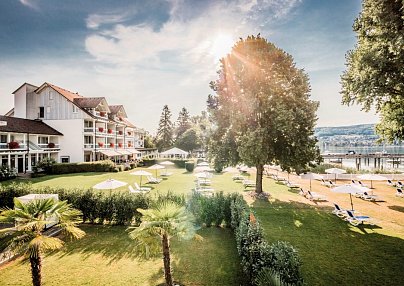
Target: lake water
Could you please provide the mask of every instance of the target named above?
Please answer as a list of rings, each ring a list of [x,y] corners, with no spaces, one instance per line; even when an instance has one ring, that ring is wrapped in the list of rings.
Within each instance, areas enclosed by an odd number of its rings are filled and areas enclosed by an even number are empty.
[[[379,146],[353,147],[346,146],[342,147],[330,146],[324,146],[324,144],[319,144],[321,154],[322,153],[339,153],[346,154],[350,151],[354,151],[358,154],[367,154],[381,152],[386,152],[390,154],[404,154],[404,146],[391,145]],[[393,169],[397,170],[404,171],[404,160],[401,160],[402,163],[393,165],[391,160],[383,159],[381,161],[381,168],[386,170]],[[342,164],[345,167],[356,168],[355,163],[355,159],[343,159]],[[374,160],[370,158],[369,165],[365,164],[362,159],[361,169],[370,170],[374,170]],[[329,160],[324,160],[325,164],[329,162]]]

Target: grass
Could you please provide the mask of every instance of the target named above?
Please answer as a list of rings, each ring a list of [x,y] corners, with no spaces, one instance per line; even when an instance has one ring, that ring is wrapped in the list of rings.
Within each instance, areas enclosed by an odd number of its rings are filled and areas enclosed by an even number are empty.
[[[163,283],[163,261],[159,258],[145,260],[138,257],[133,244],[125,231],[126,227],[114,226],[86,226],[81,227],[87,234],[83,239],[70,242],[60,251],[46,256],[43,265],[43,285],[155,285]],[[213,228],[203,228],[198,233],[204,237],[204,241],[172,241],[172,263],[174,279],[185,285],[237,285],[241,278],[237,253],[232,233],[229,229]],[[0,269],[0,285],[30,285],[31,281],[29,262],[20,259]]]
[[[247,197],[264,229],[266,237],[270,243],[279,240],[288,241],[298,249],[303,265],[303,274],[307,285],[401,285],[404,278],[402,267],[404,263],[404,199],[395,197],[393,188],[387,186],[381,182],[376,183],[375,193],[385,198],[387,202],[373,203],[354,198],[355,209],[376,219],[376,226],[366,226],[354,227],[331,214],[331,202],[338,202],[345,208],[350,205],[348,195],[333,193],[313,180],[313,190],[327,196],[330,202],[326,203],[314,203],[298,195],[296,191],[290,190],[270,179],[264,178],[264,190],[269,190],[273,198],[270,202],[253,201]],[[106,228],[95,227],[94,231],[89,228],[89,236],[82,241],[69,243],[66,249],[77,249],[70,251],[62,251],[63,255],[54,254],[46,258],[45,266],[52,265],[44,275],[52,277],[48,282],[57,281],[62,285],[67,276],[71,285],[78,285],[85,279],[84,285],[125,285],[128,280],[135,285],[157,285],[156,281],[161,281],[161,260],[140,262],[126,252],[117,251],[116,248],[127,249],[126,234]],[[240,276],[233,235],[227,230],[211,228],[199,230],[206,239],[201,245],[194,241],[173,243],[174,261],[174,277],[187,285],[240,285]],[[108,178],[112,178],[130,183],[139,182],[139,177],[131,176],[130,171],[118,173],[90,173],[43,177],[30,180],[36,186],[79,187],[88,188]],[[172,191],[177,194],[189,194],[194,185],[194,175],[183,170],[172,168],[173,175],[154,187],[151,193]],[[230,192],[243,192],[242,184],[231,181],[231,174],[220,174],[213,177],[212,186],[217,191]],[[19,264],[12,264],[0,271],[0,282],[26,275],[29,279],[28,268]],[[301,184],[307,190],[309,182],[291,176],[291,180]],[[127,186],[113,191],[127,191]],[[50,271],[58,265],[58,273]],[[111,281],[108,272],[113,272]]]

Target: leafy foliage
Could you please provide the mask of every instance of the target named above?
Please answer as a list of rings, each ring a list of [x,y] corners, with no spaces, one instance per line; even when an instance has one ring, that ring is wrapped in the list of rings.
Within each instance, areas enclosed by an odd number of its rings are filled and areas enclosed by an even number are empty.
[[[185,168],[188,172],[192,172],[194,170],[195,166],[195,162],[193,161],[188,161],[186,162],[185,163]]]
[[[283,282],[280,277],[280,275],[270,268],[263,268],[258,274],[256,278],[255,283],[257,286],[287,286],[288,284]]]
[[[181,149],[189,152],[190,151],[201,148],[202,145],[201,140],[201,136],[198,129],[194,127],[188,129],[180,135],[177,139],[174,145]]]
[[[342,83],[342,102],[347,105],[355,103],[361,104],[364,110],[369,111],[374,105],[381,116],[381,121],[377,126],[376,130],[382,138],[391,141],[397,138],[404,139],[404,75],[403,71],[404,61],[404,39],[403,32],[404,28],[403,19],[404,13],[402,0],[362,0],[362,11],[354,23],[353,28],[357,35],[357,44],[354,50],[348,52],[346,56],[347,69],[341,77]]]
[[[184,106],[179,113],[179,115],[176,124],[176,129],[175,131],[176,135],[176,139],[180,138],[190,127],[191,129],[191,120],[190,115],[188,111]]]
[[[296,68],[291,56],[259,36],[250,36],[237,42],[233,48],[231,53],[221,60],[221,67],[218,80],[211,83],[211,87],[216,94],[208,97],[208,109],[217,128],[211,138],[210,151],[216,165],[233,165],[241,161],[248,165],[257,167],[257,192],[262,192],[262,165],[273,163],[278,164],[285,170],[302,169],[311,161],[319,158],[319,153],[314,135],[314,126],[317,119],[315,113],[319,104],[310,100],[310,88],[307,75],[301,70]]]
[[[3,181],[16,178],[17,176],[17,170],[16,168],[12,168],[7,165],[1,165],[0,168],[0,181]]]

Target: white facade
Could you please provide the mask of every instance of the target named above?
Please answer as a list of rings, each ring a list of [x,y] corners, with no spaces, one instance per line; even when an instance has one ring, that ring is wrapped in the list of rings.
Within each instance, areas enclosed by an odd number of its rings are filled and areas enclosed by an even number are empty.
[[[45,83],[39,87],[28,84],[24,84],[14,92],[14,117],[42,121],[64,135],[55,139],[58,148],[49,152],[49,148],[33,147],[38,150],[29,150],[26,139],[21,138],[21,146],[29,153],[45,154],[53,158],[58,162],[75,162],[92,161],[110,158],[121,161],[141,159],[141,154],[135,149],[144,147],[144,131],[135,127],[127,120],[125,111],[119,106],[114,106],[117,111],[111,112],[105,99],[101,97],[91,98],[86,98],[50,84]],[[6,162],[11,166],[15,165],[9,157],[16,150],[7,150],[3,149],[0,153],[0,164]],[[29,164],[24,160],[24,170],[31,170],[31,160]],[[15,136],[8,133],[7,136]],[[30,165],[27,169],[25,165]]]

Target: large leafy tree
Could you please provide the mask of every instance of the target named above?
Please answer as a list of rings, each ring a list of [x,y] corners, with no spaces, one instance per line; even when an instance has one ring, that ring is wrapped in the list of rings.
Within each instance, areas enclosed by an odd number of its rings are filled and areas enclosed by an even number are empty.
[[[193,151],[193,150],[201,148],[202,145],[201,136],[200,130],[196,127],[191,127],[193,128],[190,128],[186,131],[176,140],[176,144],[175,144],[177,147],[186,151]]]
[[[0,230],[0,252],[5,251],[10,251],[17,254],[28,254],[31,266],[32,282],[34,286],[41,286],[41,274],[43,253],[48,250],[55,250],[63,247],[63,242],[60,238],[52,237],[45,233],[46,225],[56,223],[55,228],[59,228],[67,235],[73,238],[79,239],[86,234],[76,226],[81,222],[81,212],[73,208],[65,201],[56,201],[52,199],[48,199],[34,200],[28,203],[23,203],[15,197],[14,201],[15,209],[2,209],[0,215],[0,223],[10,223],[15,224],[15,227],[7,228]]]
[[[346,54],[347,68],[342,77],[342,87],[343,103],[349,105],[356,103],[361,104],[364,110],[369,111],[373,105],[380,114],[381,120],[376,129],[383,139],[390,141],[404,138],[404,17],[404,5],[402,0],[363,0],[362,11],[354,23],[353,28],[357,35],[357,46]]]
[[[169,111],[168,105],[163,106],[163,110],[160,118],[159,125],[156,138],[156,144],[158,149],[161,150],[167,149],[172,146],[173,142],[173,125],[171,121],[171,117],[172,115],[170,109]]]
[[[176,124],[176,137],[177,139],[181,137],[181,135],[185,133],[190,127],[191,129],[191,119],[190,115],[188,111],[184,106],[179,113],[179,115]]]
[[[170,241],[171,238],[175,237],[179,239],[184,239],[199,238],[196,234],[196,228],[194,227],[192,215],[188,212],[184,206],[181,206],[174,202],[168,200],[157,203],[157,205],[149,209],[137,209],[142,214],[141,223],[138,227],[130,228],[130,237],[136,241],[138,247],[146,257],[163,253],[164,274],[166,283],[167,286],[173,286],[173,280],[171,268]]]
[[[218,73],[219,77],[216,81],[211,83],[211,88],[217,93],[208,97],[208,107],[217,128],[211,138],[210,152],[214,159],[216,165],[231,165],[241,162],[257,168],[256,184],[258,193],[262,193],[262,176],[264,164],[278,163],[283,169],[289,171],[293,169],[298,171],[306,167],[309,162],[318,158],[319,152],[315,145],[314,126],[317,119],[315,113],[319,104],[310,100],[310,89],[308,77],[303,70],[297,68],[291,56],[259,36],[250,36],[245,39],[240,39],[232,49],[231,53],[221,60],[221,68]]]

